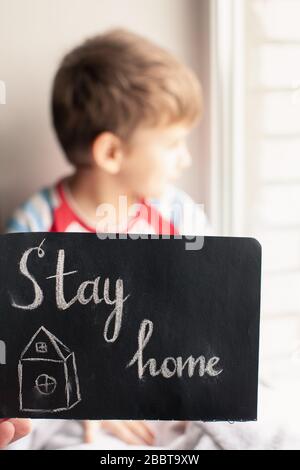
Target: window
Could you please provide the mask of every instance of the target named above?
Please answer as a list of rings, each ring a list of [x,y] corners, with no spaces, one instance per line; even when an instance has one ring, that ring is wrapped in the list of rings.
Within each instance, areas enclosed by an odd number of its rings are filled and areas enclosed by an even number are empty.
[[[246,160],[247,164],[246,211],[248,215],[247,229],[257,235],[264,247],[264,269],[262,309],[264,317],[262,334],[265,342],[262,347],[266,368],[275,376],[288,376],[295,367],[294,361],[300,342],[300,169],[300,101],[299,97],[300,77],[300,2],[296,0],[246,0],[246,132]]]
[[[215,0],[213,4],[212,15],[213,20],[212,39],[213,48],[214,112],[212,139],[215,150],[213,155],[214,167],[214,193],[215,207],[219,208],[218,228],[225,235],[255,236],[263,245],[262,314],[261,355],[262,374],[269,379],[287,379],[294,375],[295,363],[300,357],[300,30],[299,26],[300,0],[229,0],[225,2]]]
[[[48,350],[47,346],[45,342],[37,342],[36,345],[36,352],[41,353],[47,353],[48,351]]]

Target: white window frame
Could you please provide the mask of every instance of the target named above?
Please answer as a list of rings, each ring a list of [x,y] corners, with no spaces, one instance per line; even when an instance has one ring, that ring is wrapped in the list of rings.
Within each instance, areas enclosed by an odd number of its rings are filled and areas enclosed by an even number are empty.
[[[212,113],[210,137],[211,145],[211,177],[210,185],[211,215],[212,223],[219,235],[245,235],[245,198],[246,180],[245,176],[246,166],[244,127],[245,123],[245,82],[244,78],[245,28],[244,1],[240,0],[211,0],[210,5],[211,83],[211,93]]]

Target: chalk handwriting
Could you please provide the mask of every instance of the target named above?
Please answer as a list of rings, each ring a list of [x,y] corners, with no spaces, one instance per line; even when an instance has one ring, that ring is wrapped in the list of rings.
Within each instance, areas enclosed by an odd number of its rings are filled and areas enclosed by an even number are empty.
[[[216,370],[215,368],[221,359],[217,357],[213,357],[208,360],[203,356],[199,356],[196,360],[192,355],[183,363],[182,357],[167,357],[163,362],[160,368],[157,368],[157,361],[153,358],[149,359],[144,365],[144,350],[152,335],[153,331],[153,322],[149,320],[145,319],[141,324],[138,336],[138,349],[132,360],[127,365],[127,367],[132,367],[137,361],[138,369],[138,375],[140,379],[142,379],[147,368],[149,369],[150,376],[154,377],[160,375],[161,375],[165,378],[170,378],[176,375],[182,377],[184,368],[187,367],[188,371],[188,377],[192,377],[195,373],[195,370],[198,364],[198,374],[201,378],[206,374],[211,377],[215,377],[221,374],[224,370]]]
[[[103,335],[106,342],[111,343],[115,342],[119,336],[122,325],[124,304],[130,295],[125,296],[123,279],[117,278],[112,289],[110,278],[106,277],[103,282],[102,294],[100,294],[101,275],[94,279],[85,281],[80,284],[74,296],[67,299],[65,293],[65,284],[69,278],[79,273],[76,269],[65,273],[65,261],[66,255],[64,249],[59,249],[57,254],[56,273],[45,278],[55,281],[55,292],[56,304],[59,311],[65,311],[69,309],[77,302],[82,305],[87,305],[91,303],[98,305],[102,303],[114,307],[110,313],[105,323]],[[223,373],[222,369],[217,368],[221,358],[216,356],[207,358],[203,355],[197,357],[189,356],[185,361],[181,356],[175,357],[166,357],[159,368],[156,359],[151,358],[144,362],[145,349],[153,334],[153,322],[145,318],[140,326],[138,334],[138,349],[126,367],[131,367],[136,363],[139,380],[143,378],[148,370],[151,377],[161,376],[167,379],[174,376],[182,377],[185,371],[189,379],[196,374],[200,377],[216,377]],[[25,305],[21,305],[12,300],[12,306],[18,309],[27,310],[35,310],[42,305],[45,295],[34,274],[29,271],[28,264],[30,257],[36,255],[41,259],[45,257],[46,253],[43,247],[45,239],[38,247],[30,248],[22,255],[19,265],[20,273],[31,282],[34,296],[32,303]],[[70,283],[74,285],[74,277]],[[115,294],[111,297],[111,290]]]
[[[75,296],[68,300],[65,297],[65,278],[77,274],[77,270],[65,272],[65,251],[62,249],[58,251],[56,274],[47,277],[48,280],[55,279],[56,302],[58,310],[65,311],[77,302],[82,305],[86,305],[90,303],[97,305],[104,301],[105,304],[114,307],[106,321],[104,329],[104,337],[106,342],[115,342],[119,335],[122,324],[124,304],[130,295],[124,296],[124,288],[122,279],[117,279],[114,286],[114,296],[110,298],[111,282],[109,278],[104,278],[103,296],[100,296],[100,285],[101,275],[92,280],[84,281],[78,288]],[[44,300],[44,294],[41,288],[33,274],[29,272],[28,265],[28,261],[30,256],[37,252],[39,258],[45,257],[45,251],[42,247],[43,241],[39,247],[29,249],[23,255],[20,262],[20,271],[23,276],[29,280],[32,284],[34,295],[34,299],[32,303],[28,305],[20,305],[13,301],[12,306],[19,309],[26,310],[34,310],[41,306]]]

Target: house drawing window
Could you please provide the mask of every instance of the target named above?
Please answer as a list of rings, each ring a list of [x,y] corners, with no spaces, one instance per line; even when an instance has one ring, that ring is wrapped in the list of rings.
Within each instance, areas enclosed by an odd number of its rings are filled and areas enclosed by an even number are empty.
[[[45,342],[37,342],[36,345],[36,352],[42,353],[46,353],[45,354],[49,351],[48,350],[47,346]]]

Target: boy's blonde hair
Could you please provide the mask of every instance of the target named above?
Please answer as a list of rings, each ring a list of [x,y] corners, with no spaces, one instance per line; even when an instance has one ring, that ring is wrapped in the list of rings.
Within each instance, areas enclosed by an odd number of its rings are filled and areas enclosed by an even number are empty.
[[[69,160],[76,165],[89,164],[91,145],[97,136],[107,130],[128,141],[134,130],[143,125],[157,127],[181,123],[191,126],[196,122],[202,111],[201,85],[193,72],[169,53],[150,41],[134,33],[118,29],[89,39],[65,56],[55,76],[52,94],[52,112],[53,122],[59,141]]]

